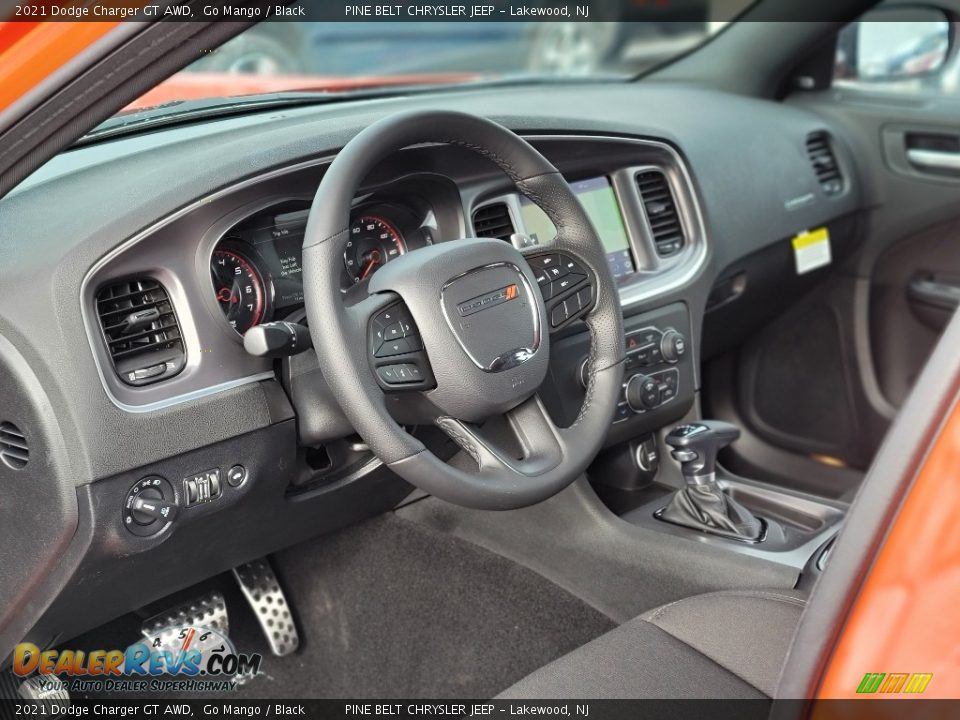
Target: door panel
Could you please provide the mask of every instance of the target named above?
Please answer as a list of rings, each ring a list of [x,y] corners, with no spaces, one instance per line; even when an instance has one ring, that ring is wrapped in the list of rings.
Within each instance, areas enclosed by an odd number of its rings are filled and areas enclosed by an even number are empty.
[[[873,357],[879,384],[886,398],[896,407],[901,405],[923,366],[936,341],[960,300],[960,220],[938,225],[924,232],[906,238],[897,243],[879,257],[872,280],[870,311],[870,331]]]

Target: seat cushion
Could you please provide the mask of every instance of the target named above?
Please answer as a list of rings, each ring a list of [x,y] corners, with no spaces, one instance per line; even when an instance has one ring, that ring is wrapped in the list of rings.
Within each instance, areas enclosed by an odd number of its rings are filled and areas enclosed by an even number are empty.
[[[760,698],[773,696],[784,660],[805,603],[805,594],[791,590],[747,590],[717,592],[696,596],[662,606],[628,622],[524,678],[498,697],[506,699],[539,698],[547,699],[660,698]]]

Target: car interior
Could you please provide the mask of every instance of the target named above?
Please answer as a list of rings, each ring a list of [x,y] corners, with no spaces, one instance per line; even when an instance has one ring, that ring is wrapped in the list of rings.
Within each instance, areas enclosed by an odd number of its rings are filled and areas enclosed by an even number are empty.
[[[246,651],[264,653],[263,672],[240,683],[234,697],[766,698],[803,694],[818,657],[790,650],[802,618],[813,649],[853,585],[866,549],[883,533],[894,488],[883,476],[921,443],[922,415],[946,374],[931,358],[960,300],[960,127],[957,96],[926,80],[955,62],[960,4],[936,0],[945,38],[936,69],[868,65],[851,69],[850,33],[869,32],[860,20],[906,4],[843,0],[809,18],[800,2],[758,2],[708,41],[631,81],[594,77],[547,82],[469,83],[246,106],[240,111],[83,133],[187,63],[210,38],[198,22],[147,70],[116,84],[76,115],[75,133],[4,173],[0,230],[0,658],[22,641],[44,648],[121,648],[179,620],[215,626]],[[131,36],[111,52],[131,53],[149,38]],[[210,31],[236,35],[244,24]]]

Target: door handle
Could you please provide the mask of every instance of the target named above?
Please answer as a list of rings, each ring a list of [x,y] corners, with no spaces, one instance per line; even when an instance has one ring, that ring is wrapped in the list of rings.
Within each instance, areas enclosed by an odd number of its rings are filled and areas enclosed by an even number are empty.
[[[913,148],[909,148],[906,153],[909,161],[916,166],[929,169],[953,172],[960,172],[960,152],[952,152]]]
[[[956,310],[960,305],[960,279],[948,279],[927,273],[913,277],[908,286],[908,295],[910,299],[931,306],[950,311]]]

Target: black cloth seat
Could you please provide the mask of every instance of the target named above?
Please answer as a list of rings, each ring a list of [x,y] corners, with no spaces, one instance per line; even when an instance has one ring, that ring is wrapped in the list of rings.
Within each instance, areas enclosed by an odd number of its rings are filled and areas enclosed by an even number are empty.
[[[680,600],[649,611],[538,670],[497,696],[504,699],[701,698],[760,698],[772,696],[807,598],[804,593],[792,590],[740,590],[709,593]]]

